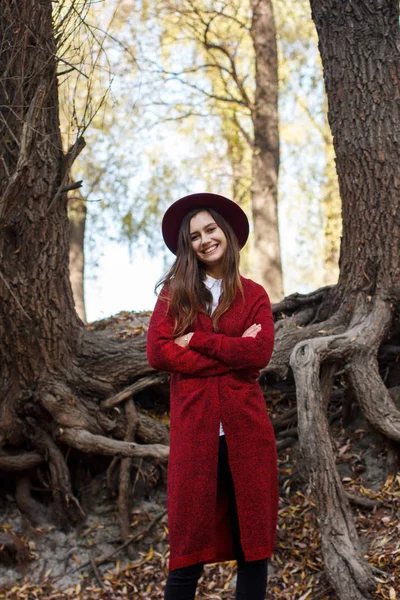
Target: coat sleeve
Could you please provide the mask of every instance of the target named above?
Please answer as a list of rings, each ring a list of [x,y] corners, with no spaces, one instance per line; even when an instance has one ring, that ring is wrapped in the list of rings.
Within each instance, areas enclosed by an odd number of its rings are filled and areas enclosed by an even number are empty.
[[[204,377],[224,374],[230,371],[230,367],[217,359],[205,356],[187,347],[182,347],[175,343],[173,337],[173,319],[167,308],[167,303],[159,297],[149,323],[149,327],[147,337],[147,356],[149,364],[155,369],[172,373],[178,373],[200,377]]]
[[[215,358],[221,361],[233,369],[247,369],[251,368],[262,369],[268,364],[272,354],[274,342],[274,323],[269,298],[265,291],[256,303],[251,312],[251,321],[249,326],[254,323],[261,324],[261,329],[255,338],[249,337],[231,337],[223,334],[195,331],[189,342],[189,347],[197,351],[205,356]]]

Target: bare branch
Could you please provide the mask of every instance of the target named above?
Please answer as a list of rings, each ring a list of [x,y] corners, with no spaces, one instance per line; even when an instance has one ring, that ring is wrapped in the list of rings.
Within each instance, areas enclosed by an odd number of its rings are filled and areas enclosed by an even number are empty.
[[[50,203],[48,209],[48,213],[52,207],[58,199],[63,192],[72,165],[77,157],[85,146],[85,142],[84,137],[80,136],[73,145],[68,151],[64,158],[63,165],[63,173],[61,183],[55,195]]]
[[[19,146],[20,148],[16,167],[14,172],[9,181],[2,198],[2,202],[0,206],[0,220],[5,219],[8,211],[10,209],[9,202],[12,196],[12,193],[20,178],[24,167],[27,162],[31,146],[37,134],[36,128],[40,114],[41,109],[46,95],[46,87],[42,82],[37,88],[34,96],[28,110],[24,123]]]

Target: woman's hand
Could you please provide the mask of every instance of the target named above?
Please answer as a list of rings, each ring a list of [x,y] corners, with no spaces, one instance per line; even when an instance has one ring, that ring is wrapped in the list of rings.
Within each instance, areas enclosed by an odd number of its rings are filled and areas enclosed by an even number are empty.
[[[255,338],[260,330],[261,330],[261,325],[259,324],[254,324],[248,328],[242,335],[242,337],[250,337]]]
[[[194,332],[190,332],[190,333],[180,336],[174,340],[175,343],[182,347],[184,347],[188,346],[188,344]]]
[[[261,329],[261,324],[254,324],[248,328],[242,335],[242,337],[251,337],[255,338]],[[176,344],[182,347],[187,347],[190,340],[194,332],[190,332],[190,333],[180,336],[174,340]]]

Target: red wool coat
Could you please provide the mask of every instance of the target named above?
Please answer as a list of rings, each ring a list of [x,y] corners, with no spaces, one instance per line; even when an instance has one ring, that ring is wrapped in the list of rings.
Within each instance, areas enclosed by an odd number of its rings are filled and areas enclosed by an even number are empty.
[[[217,475],[220,420],[224,429],[235,490],[242,547],[247,561],[271,557],[275,538],[278,501],[276,443],[263,396],[257,379],[259,372],[269,361],[273,350],[274,328],[269,298],[264,289],[252,280],[241,277],[245,301],[239,291],[231,306],[219,321],[219,331],[215,334],[210,316],[199,314],[189,331],[194,331],[188,347],[182,348],[173,341],[173,319],[164,300],[158,299],[150,321],[147,342],[147,354],[150,365],[156,369],[171,372],[170,416],[171,432],[167,496],[170,554],[169,569],[173,570],[199,562],[210,563],[234,559],[227,501],[225,489],[217,489]],[[254,323],[261,324],[262,328],[255,338],[241,337],[244,331]]]

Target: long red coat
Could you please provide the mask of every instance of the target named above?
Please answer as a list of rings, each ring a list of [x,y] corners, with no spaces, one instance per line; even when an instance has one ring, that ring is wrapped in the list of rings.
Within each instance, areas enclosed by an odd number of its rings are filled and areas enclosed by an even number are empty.
[[[171,373],[171,389],[170,402],[171,432],[167,495],[170,553],[169,569],[173,570],[199,562],[210,563],[234,559],[227,501],[224,489],[217,489],[217,475],[220,419],[225,432],[230,464],[235,490],[242,547],[247,561],[271,557],[275,538],[278,500],[276,443],[263,396],[257,379],[259,372],[269,361],[273,350],[274,328],[269,298],[264,288],[251,280],[241,277],[245,301],[239,291],[231,306],[219,321],[219,331],[215,334],[210,316],[200,314],[188,331],[194,331],[188,347],[182,348],[173,341],[173,319],[164,300],[158,299],[150,321],[147,342],[147,357],[152,368]],[[253,323],[261,324],[262,328],[255,338],[240,336]]]

